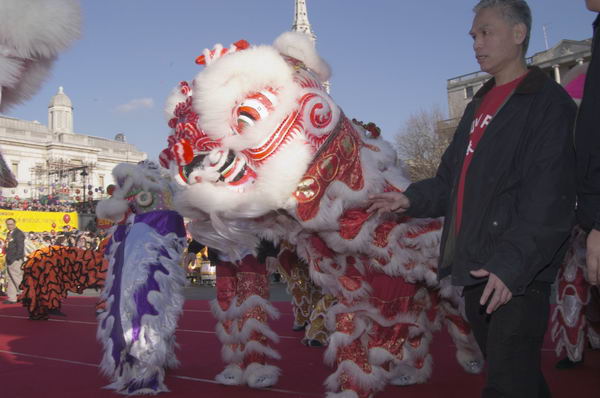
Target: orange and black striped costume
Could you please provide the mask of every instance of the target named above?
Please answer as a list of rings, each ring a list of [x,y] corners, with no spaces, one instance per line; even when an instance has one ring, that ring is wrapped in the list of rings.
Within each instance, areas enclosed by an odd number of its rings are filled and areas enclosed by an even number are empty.
[[[49,310],[60,309],[62,299],[67,297],[68,291],[80,294],[87,288],[103,288],[108,264],[104,257],[104,244],[98,250],[86,250],[72,247],[56,246],[44,247],[33,252],[23,265],[24,273],[23,280],[20,286],[22,292],[19,299],[29,312],[30,319],[39,320],[47,319]]]

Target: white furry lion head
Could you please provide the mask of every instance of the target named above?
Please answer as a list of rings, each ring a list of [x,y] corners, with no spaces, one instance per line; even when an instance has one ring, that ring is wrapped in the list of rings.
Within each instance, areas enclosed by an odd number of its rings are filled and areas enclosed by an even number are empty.
[[[132,213],[141,214],[156,210],[173,210],[172,199],[177,185],[173,184],[171,178],[162,171],[158,164],[148,161],[143,161],[137,164],[123,163],[116,165],[112,172],[116,185],[111,198],[100,201],[97,206],[96,213],[98,217],[110,220],[114,222],[122,222]]]
[[[183,82],[173,91],[167,101],[166,112],[172,132],[169,138],[169,147],[161,153],[161,163],[172,171],[178,181],[187,187],[176,198],[177,209],[185,216],[193,217],[202,213],[251,218],[261,216],[273,210],[290,208],[295,204],[292,194],[317,151],[339,123],[341,112],[325,90],[324,84],[330,77],[329,67],[318,55],[311,40],[305,34],[289,32],[283,34],[270,46],[249,46],[247,42],[240,41],[227,48],[218,45],[202,54],[196,62],[206,66],[190,84]]]

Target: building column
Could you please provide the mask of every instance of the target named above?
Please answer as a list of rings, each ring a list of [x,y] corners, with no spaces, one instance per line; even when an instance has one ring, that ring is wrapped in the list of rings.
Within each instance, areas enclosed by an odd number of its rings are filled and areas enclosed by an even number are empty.
[[[555,80],[558,84],[562,84],[561,83],[560,66],[557,64],[552,66],[554,70],[554,76]]]

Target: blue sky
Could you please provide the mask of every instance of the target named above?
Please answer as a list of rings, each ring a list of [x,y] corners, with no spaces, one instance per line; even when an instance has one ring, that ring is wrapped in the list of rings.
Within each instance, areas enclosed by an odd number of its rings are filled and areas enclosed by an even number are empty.
[[[293,24],[294,0],[82,0],[84,18],[83,35],[56,63],[52,76],[33,99],[8,111],[7,116],[47,123],[47,104],[60,85],[73,101],[75,129],[78,133],[110,138],[122,131],[129,141],[154,159],[165,146],[168,131],[162,109],[166,96],[179,81],[192,79],[201,69],[193,62],[203,49],[220,42],[226,46],[242,38],[254,44],[268,44]],[[377,123],[383,130],[384,137],[391,140],[411,114],[437,105],[447,112],[446,82],[449,78],[478,70],[468,32],[472,23],[474,1],[460,0],[307,0],[310,21],[317,35],[317,49],[333,68],[332,95],[348,116]],[[579,40],[591,37],[591,24],[595,16],[585,8],[585,0],[529,0],[534,18],[529,56],[545,49],[542,25],[546,25],[550,47],[563,38]]]

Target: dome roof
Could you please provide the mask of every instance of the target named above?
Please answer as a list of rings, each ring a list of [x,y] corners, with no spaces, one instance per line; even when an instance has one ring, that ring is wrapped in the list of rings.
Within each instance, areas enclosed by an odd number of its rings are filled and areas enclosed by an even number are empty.
[[[51,98],[49,105],[49,107],[60,106],[72,107],[72,103],[69,97],[64,93],[62,85],[61,87],[60,85],[58,93]]]

